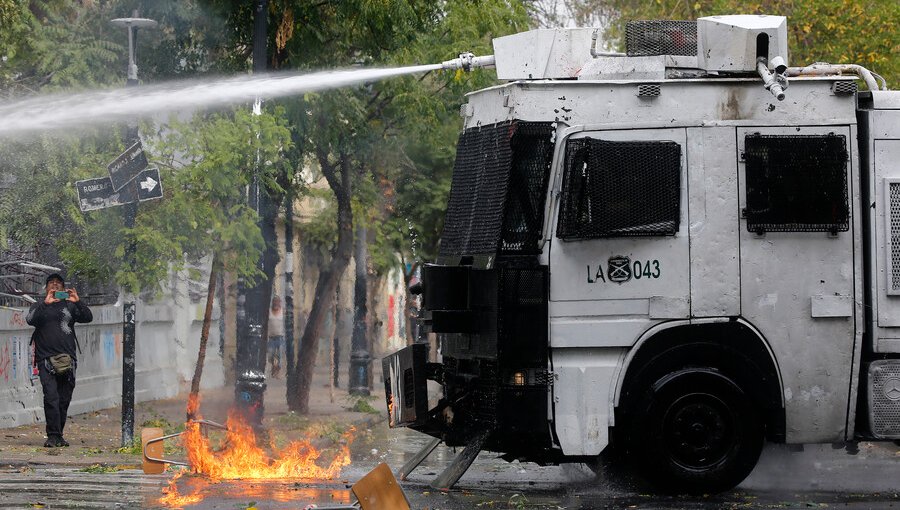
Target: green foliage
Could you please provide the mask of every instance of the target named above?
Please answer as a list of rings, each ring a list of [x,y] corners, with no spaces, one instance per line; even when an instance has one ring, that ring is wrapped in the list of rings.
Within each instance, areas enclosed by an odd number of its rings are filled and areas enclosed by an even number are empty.
[[[394,254],[400,253],[402,262],[410,263],[434,260],[448,198],[456,140],[461,126],[457,112],[466,92],[494,84],[494,70],[477,70],[472,72],[440,71],[421,76],[412,76],[386,82],[382,85],[397,97],[385,112],[395,126],[393,139],[383,145],[388,158],[380,177],[384,196],[389,199],[385,207],[385,221],[377,224],[378,231],[374,241],[381,249],[373,251],[373,259],[379,272],[395,265],[398,260]],[[464,48],[478,54],[491,54],[491,39],[529,28],[527,14],[522,4],[500,1],[471,2],[461,1],[447,1],[443,6],[443,13],[430,31],[421,34],[414,42],[401,48],[393,57],[396,62],[436,62],[451,59]]]
[[[307,207],[318,212],[306,221],[299,223],[297,227],[305,243],[312,245],[323,255],[327,254],[333,247],[337,239],[335,225],[335,221],[337,206],[333,194],[330,190],[321,188],[310,188],[304,197]]]
[[[105,282],[113,273],[118,262],[113,252],[121,240],[121,216],[110,211],[103,215],[96,213],[82,214],[77,205],[77,195],[73,185],[75,181],[97,175],[123,148],[118,138],[105,133],[86,129],[81,132],[79,137],[39,135],[29,139],[0,140],[0,170],[9,187],[0,195],[0,235],[4,240],[11,239],[21,246],[29,246],[55,244],[62,259],[67,262],[67,272],[80,278]]]
[[[276,420],[278,424],[289,430],[300,430],[305,429],[309,426],[311,422],[309,418],[305,416],[302,416],[292,411],[277,417]]]
[[[435,254],[448,194],[456,137],[459,130],[458,108],[465,92],[494,83],[494,72],[477,70],[471,73],[440,71],[385,80],[362,88],[348,89],[307,96],[288,110],[302,140],[296,144],[332,154],[350,154],[356,168],[354,218],[369,227],[370,263],[378,274],[397,266],[398,261],[431,260]],[[298,28],[283,49],[285,65],[304,59],[300,66],[325,60],[331,67],[349,58],[365,65],[406,65],[446,61],[465,49],[483,55],[491,53],[491,38],[527,28],[528,18],[522,5],[500,0],[475,2],[455,1],[411,3],[350,2],[326,10],[326,18],[317,20],[321,29]],[[308,224],[303,228],[315,231],[317,239],[335,239],[316,226]],[[333,225],[333,209],[321,212],[326,225]],[[332,35],[340,41],[323,49],[321,43]],[[328,21],[349,23],[350,28],[330,26]],[[364,16],[343,9],[359,10]]]
[[[375,398],[371,397],[354,397],[350,398],[351,404],[347,408],[348,411],[371,414],[380,414],[380,411],[372,406],[371,401]]]
[[[102,86],[117,83],[123,83],[127,48],[112,36],[114,28],[108,22],[113,16],[106,3],[82,4],[47,0],[16,1],[16,8],[7,8],[0,3],[0,18],[4,21],[0,36],[0,56],[7,57],[0,65],[0,92],[9,95],[31,94],[39,90],[52,90]]]
[[[148,154],[160,167],[165,198],[141,204],[134,229],[125,229],[116,209],[82,214],[77,208],[72,182],[97,176],[122,149],[118,134],[107,130],[79,132],[79,137],[40,136],[28,141],[2,142],[0,168],[12,181],[10,193],[0,193],[0,238],[25,243],[54,242],[69,272],[98,282],[113,279],[131,291],[152,289],[172,271],[218,251],[226,268],[250,280],[260,274],[255,263],[262,247],[256,216],[242,195],[255,167],[257,152],[265,163],[260,177],[275,199],[289,185],[297,196],[308,191],[293,175],[294,171],[320,161],[345,164],[337,170],[353,172],[353,215],[368,226],[372,268],[381,273],[397,265],[397,251],[405,261],[433,258],[443,216],[459,123],[456,113],[464,92],[493,83],[493,71],[457,72],[438,71],[280,101],[282,107],[255,118],[242,109],[142,129]],[[0,0],[0,64],[0,95],[122,84],[125,75],[127,43],[124,29],[109,25],[109,19],[138,14],[161,22],[157,29],[139,31],[138,58],[141,78],[146,81],[246,70],[250,63],[253,5],[220,0],[72,2],[57,0]],[[270,1],[269,65],[274,69],[314,70],[332,68],[406,65],[444,61],[465,50],[490,54],[490,38],[527,28],[530,19],[520,3],[507,0],[405,0],[350,0],[339,2]],[[302,226],[304,237],[326,250],[334,245],[336,208],[333,194],[310,190],[310,199],[324,205],[317,216]],[[124,264],[125,247],[132,242],[137,246],[134,267]]]
[[[94,474],[100,474],[113,473],[117,472],[121,470],[118,466],[110,466],[98,464],[94,464],[92,465],[78,470],[76,471]]]
[[[524,494],[517,493],[510,496],[508,503],[508,507],[518,509],[524,509],[529,502],[527,498]]]
[[[124,229],[119,208],[81,213],[73,183],[78,180],[95,177],[124,149],[117,135],[83,132],[79,138],[40,136],[30,140],[5,141],[0,146],[0,167],[12,187],[0,197],[0,233],[24,246],[53,242],[69,273],[94,282],[114,281],[133,292],[156,289],[172,269],[182,269],[186,265],[221,249],[223,266],[250,281],[261,274],[254,264],[263,246],[255,212],[247,206],[243,191],[255,172],[257,153],[261,162],[260,178],[274,191],[280,190],[273,177],[285,169],[284,149],[290,146],[290,136],[279,109],[255,117],[243,109],[233,113],[200,116],[188,123],[174,122],[160,131],[163,135],[146,141],[152,162],[159,163],[164,192],[163,200],[141,203],[134,229]],[[128,242],[136,245],[134,266],[127,265],[123,258]]]
[[[144,421],[141,425],[141,427],[148,428],[148,427],[159,428],[163,430],[163,435],[169,435],[182,432],[184,431],[184,425],[183,423],[176,425],[172,424],[167,418],[159,415],[154,415],[154,417]]]
[[[142,288],[165,277],[171,263],[181,270],[183,261],[193,261],[215,252],[219,253],[223,267],[250,282],[263,275],[256,264],[264,246],[256,212],[249,206],[244,191],[255,175],[269,190],[282,191],[274,179],[276,175],[286,171],[287,161],[283,154],[290,144],[290,135],[280,108],[257,116],[240,109],[228,114],[199,115],[189,122],[171,121],[153,145],[160,167],[166,193],[164,199],[153,204],[129,234],[142,249],[138,250],[137,271],[121,270],[117,279],[125,285]]]
[[[309,429],[310,430],[310,434],[316,437],[328,440],[332,443],[339,443],[341,440],[343,435],[347,433],[351,426],[346,424],[331,421],[333,422],[325,422],[312,425]]]
[[[233,24],[243,19],[233,13],[250,8],[236,7],[229,2],[202,0],[183,0],[176,2],[159,2],[147,0],[117,0],[106,2],[70,2],[58,0],[0,0],[0,57],[5,56],[7,60],[0,62],[0,93],[11,95],[29,94],[45,89],[93,87],[124,84],[127,61],[127,33],[123,28],[111,25],[108,20],[131,16],[136,8],[141,16],[159,21],[157,29],[139,30],[139,67],[141,79],[149,82],[208,73],[233,73],[247,68],[250,47],[246,41],[231,37],[235,32]]]
[[[140,438],[134,438],[131,445],[121,447],[116,449],[116,453],[132,455],[143,455],[143,450],[142,443]]]

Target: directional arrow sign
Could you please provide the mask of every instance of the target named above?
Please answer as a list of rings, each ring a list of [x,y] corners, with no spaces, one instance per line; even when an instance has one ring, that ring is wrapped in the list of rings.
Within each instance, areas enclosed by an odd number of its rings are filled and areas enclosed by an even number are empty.
[[[84,212],[118,206],[137,201],[144,201],[162,198],[162,191],[158,167],[153,167],[145,170],[127,185],[118,191],[114,191],[110,177],[104,177],[76,182],[80,208]]]
[[[139,185],[138,194],[138,200],[143,201],[161,198],[163,194],[158,167],[150,167],[140,173],[135,180]]]
[[[151,177],[147,177],[145,181],[140,182],[140,188],[146,190],[151,193],[158,183],[158,182],[154,180]]]
[[[135,178],[143,170],[147,168],[148,162],[140,140],[135,143],[107,166],[112,186],[114,191],[119,191],[129,182]]]

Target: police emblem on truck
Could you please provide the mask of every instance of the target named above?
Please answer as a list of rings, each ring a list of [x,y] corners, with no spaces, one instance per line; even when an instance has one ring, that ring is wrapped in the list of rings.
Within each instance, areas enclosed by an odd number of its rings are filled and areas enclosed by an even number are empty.
[[[629,257],[621,256],[614,256],[609,258],[608,263],[607,275],[610,281],[620,283],[628,282],[632,277],[631,268],[631,262]]]

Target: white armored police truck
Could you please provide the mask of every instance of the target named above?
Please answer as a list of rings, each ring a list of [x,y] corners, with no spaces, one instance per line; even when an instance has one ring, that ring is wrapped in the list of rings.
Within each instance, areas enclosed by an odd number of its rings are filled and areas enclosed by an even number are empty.
[[[714,16],[692,22],[646,21],[627,25],[627,54],[600,53],[595,29],[536,30],[494,39],[494,58],[465,54],[447,66],[493,65],[504,84],[468,94],[460,113],[464,117],[438,259],[422,272],[423,320],[439,339],[440,359],[429,362],[427,344],[414,344],[383,359],[391,427],[406,426],[435,437],[401,472],[404,476],[440,442],[466,448],[432,485],[450,488],[482,449],[537,463],[587,462],[611,451],[622,452],[656,488],[683,492],[718,491],[738,485],[753,469],[765,441],[798,444],[900,439],[900,92],[889,92],[881,77],[857,65],[816,63],[803,67],[788,67],[786,18],[778,16]],[[441,391],[429,399],[428,382]]]

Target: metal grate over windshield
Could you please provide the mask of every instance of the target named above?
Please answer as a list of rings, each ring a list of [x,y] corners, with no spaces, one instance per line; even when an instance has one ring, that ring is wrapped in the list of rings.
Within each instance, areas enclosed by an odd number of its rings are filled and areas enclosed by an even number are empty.
[[[468,129],[460,135],[454,167],[449,201],[439,253],[443,256],[494,254],[502,247],[503,252],[534,253],[539,251],[538,242],[541,236],[546,190],[553,150],[553,127],[551,123],[513,121]]]
[[[558,237],[567,240],[628,236],[674,235],[679,229],[681,174],[681,146],[674,141],[611,141],[588,138],[569,139],[566,146],[565,171],[561,195],[561,209],[557,230]]]
[[[501,250],[506,253],[513,252],[527,254],[539,253],[539,244],[544,218],[544,208],[554,146],[554,128],[551,123],[535,122],[517,122],[511,139],[512,153],[512,169],[506,202],[502,232]]]

